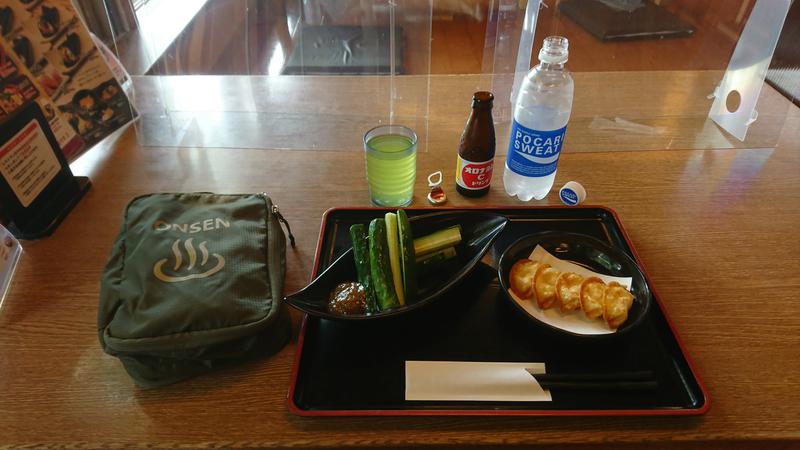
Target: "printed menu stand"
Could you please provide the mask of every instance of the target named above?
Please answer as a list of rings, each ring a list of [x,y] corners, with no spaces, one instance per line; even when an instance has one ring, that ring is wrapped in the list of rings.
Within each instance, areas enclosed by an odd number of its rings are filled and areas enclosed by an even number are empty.
[[[22,245],[12,235],[6,228],[0,225],[0,311],[2,311],[5,299],[9,291],[19,261],[23,252]]]
[[[18,239],[35,239],[50,235],[88,190],[92,186],[88,177],[74,177],[57,141],[37,103],[32,101],[4,123],[2,141],[0,145],[0,202],[3,214],[9,221],[8,228]]]

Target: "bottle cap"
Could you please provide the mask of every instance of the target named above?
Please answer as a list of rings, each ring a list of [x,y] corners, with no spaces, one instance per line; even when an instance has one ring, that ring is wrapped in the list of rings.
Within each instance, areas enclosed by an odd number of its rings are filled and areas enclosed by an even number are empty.
[[[447,197],[442,188],[441,189],[442,179],[442,172],[438,171],[433,173],[428,176],[428,184],[430,188],[430,191],[427,198],[430,203],[434,205],[439,205],[443,204],[447,201]]]
[[[564,204],[570,206],[574,206],[583,202],[586,197],[586,192],[584,187],[579,183],[575,181],[568,181],[559,191],[559,197]]]
[[[556,64],[565,63],[568,59],[568,47],[569,45],[567,37],[557,36],[549,36],[544,39],[543,45],[539,53],[538,59],[542,62]]]

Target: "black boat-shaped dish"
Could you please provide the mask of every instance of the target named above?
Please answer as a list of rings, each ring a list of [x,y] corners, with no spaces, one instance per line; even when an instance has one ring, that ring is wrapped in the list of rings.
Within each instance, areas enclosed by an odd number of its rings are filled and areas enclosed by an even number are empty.
[[[469,275],[504,228],[509,219],[501,215],[491,213],[474,211],[448,211],[420,215],[410,218],[413,237],[417,238],[456,225],[461,227],[462,240],[456,247],[456,258],[441,266],[435,273],[420,276],[418,280],[418,294],[416,300],[407,302],[405,305],[371,314],[356,314],[346,315],[330,312],[327,305],[331,291],[340,283],[357,280],[355,264],[351,247],[328,267],[328,268],[303,289],[284,298],[285,302],[310,315],[327,319],[345,321],[362,321],[397,316],[420,308],[434,301]]]

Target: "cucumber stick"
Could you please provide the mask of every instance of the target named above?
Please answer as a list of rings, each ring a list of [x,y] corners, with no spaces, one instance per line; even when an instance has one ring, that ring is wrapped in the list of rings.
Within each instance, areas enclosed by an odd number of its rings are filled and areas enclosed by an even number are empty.
[[[437,251],[435,252],[420,256],[417,260],[417,264],[428,263],[430,264],[431,262],[436,263],[444,261],[455,257],[457,253],[454,246],[452,246]]]
[[[398,230],[400,245],[400,259],[402,271],[404,294],[407,303],[411,303],[415,301],[417,293],[417,280],[416,259],[414,250],[413,239],[410,222],[404,210],[401,209],[397,211]]]
[[[395,291],[387,240],[386,224],[384,219],[375,219],[371,221],[369,228],[369,243],[370,271],[374,292],[379,310],[386,310],[395,307],[399,305],[399,300]]]
[[[416,262],[419,276],[426,276],[435,273],[450,260],[455,258],[457,254],[454,246],[446,248],[423,256]]]
[[[358,282],[364,286],[366,295],[365,304],[365,313],[370,314],[376,312],[376,302],[370,274],[370,260],[368,248],[368,238],[367,229],[364,224],[355,224],[350,227],[350,235],[353,247],[353,253],[357,274]]]
[[[400,305],[405,305],[405,300],[403,284],[402,271],[400,257],[400,244],[398,234],[398,226],[397,215],[394,213],[385,213],[386,231],[390,265],[395,289]]]
[[[459,225],[455,225],[450,227],[419,238],[414,240],[414,250],[417,257],[449,247],[457,245],[461,240],[461,230]]]

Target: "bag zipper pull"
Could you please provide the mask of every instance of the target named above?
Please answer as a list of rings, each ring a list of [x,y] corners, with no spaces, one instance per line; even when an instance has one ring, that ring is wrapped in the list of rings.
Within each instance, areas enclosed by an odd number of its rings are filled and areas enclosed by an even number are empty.
[[[275,214],[279,221],[279,222],[283,223],[287,230],[290,241],[291,247],[296,247],[295,238],[292,233],[290,226],[288,222],[282,215],[279,210],[277,206],[273,204],[272,209],[273,214]]]

